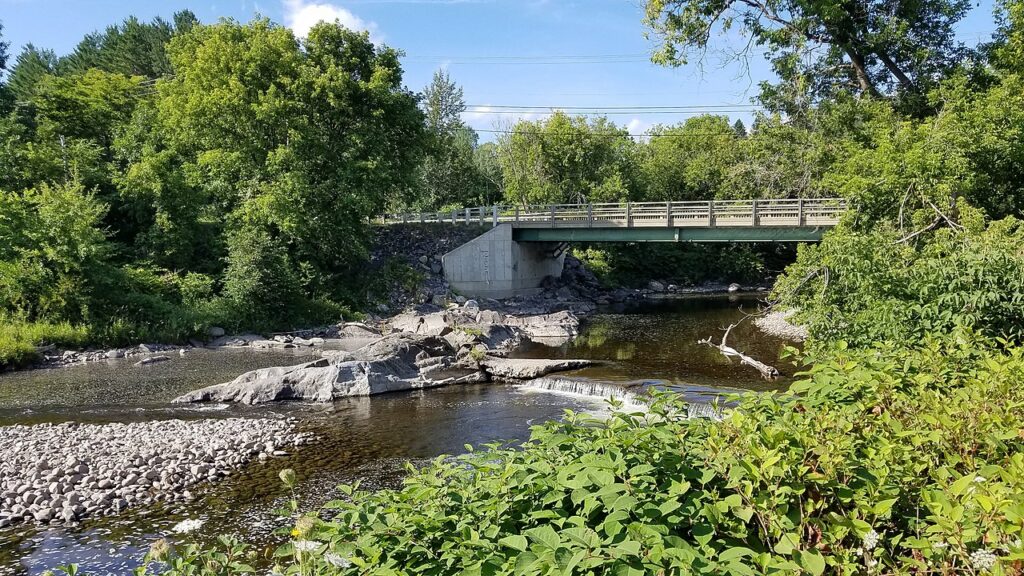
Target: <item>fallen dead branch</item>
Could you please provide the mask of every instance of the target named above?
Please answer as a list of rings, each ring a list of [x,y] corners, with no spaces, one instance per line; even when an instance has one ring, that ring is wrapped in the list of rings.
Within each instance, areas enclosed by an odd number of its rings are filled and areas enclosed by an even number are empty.
[[[705,344],[719,350],[725,356],[730,358],[734,357],[739,358],[741,364],[749,366],[759,371],[765,380],[771,380],[777,378],[780,374],[778,370],[771,366],[750,357],[727,345],[727,339],[730,332],[737,324],[731,324],[725,331],[722,338],[721,343],[716,344],[712,340],[710,336],[706,339],[698,340],[698,344]]]

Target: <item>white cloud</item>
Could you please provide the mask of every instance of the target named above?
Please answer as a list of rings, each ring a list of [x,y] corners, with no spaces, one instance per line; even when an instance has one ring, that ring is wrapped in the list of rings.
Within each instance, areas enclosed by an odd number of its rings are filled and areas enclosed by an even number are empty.
[[[359,31],[369,31],[372,42],[379,43],[381,39],[375,23],[363,20],[350,11],[338,5],[327,3],[308,2],[304,0],[283,0],[284,18],[286,25],[293,30],[297,37],[303,38],[307,36],[311,28],[321,21],[331,23],[336,21],[347,28]]]
[[[626,126],[627,132],[635,136],[644,134],[651,126],[649,123],[644,121],[639,118],[634,117]]]

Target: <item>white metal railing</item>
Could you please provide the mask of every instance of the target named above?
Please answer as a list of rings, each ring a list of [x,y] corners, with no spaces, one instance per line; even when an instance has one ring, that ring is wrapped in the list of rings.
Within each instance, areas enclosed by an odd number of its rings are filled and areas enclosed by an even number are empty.
[[[412,223],[440,223],[494,225],[510,223],[517,227],[561,227],[570,228],[593,227],[698,227],[814,226],[835,226],[846,209],[846,200],[837,198],[810,198],[806,199],[779,199],[604,203],[474,207],[447,212],[387,214],[377,220],[383,224]]]

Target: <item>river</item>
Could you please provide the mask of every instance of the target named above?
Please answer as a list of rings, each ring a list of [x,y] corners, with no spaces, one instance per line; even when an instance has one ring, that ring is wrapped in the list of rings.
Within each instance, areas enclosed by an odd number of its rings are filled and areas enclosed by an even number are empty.
[[[204,519],[204,534],[233,534],[264,547],[274,544],[273,530],[280,525],[273,512],[289,498],[276,476],[282,468],[295,468],[300,484],[296,492],[304,509],[311,509],[333,498],[337,483],[360,481],[365,489],[399,486],[405,461],[422,462],[439,455],[462,453],[466,443],[476,445],[497,440],[520,441],[528,437],[530,426],[562,416],[564,410],[599,412],[608,409],[603,396],[615,391],[648,386],[671,389],[696,402],[710,402],[720,395],[740,390],[767,390],[786,386],[786,378],[766,384],[754,370],[729,361],[712,348],[695,343],[699,338],[720,337],[723,329],[757,306],[755,297],[713,296],[648,301],[634,306],[605,309],[587,319],[579,338],[561,347],[529,345],[516,353],[523,357],[569,357],[602,360],[601,365],[560,375],[560,384],[551,390],[505,385],[472,385],[351,399],[327,405],[285,404],[262,407],[215,405],[178,406],[169,404],[171,398],[196,388],[229,380],[245,371],[261,367],[292,364],[313,358],[299,351],[202,350],[143,368],[133,368],[130,361],[119,360],[74,367],[0,374],[0,439],[3,425],[64,421],[97,422],[247,416],[298,417],[302,429],[314,432],[320,440],[264,464],[254,463],[219,483],[204,487],[196,501],[129,511],[118,516],[92,519],[73,527],[19,525],[0,531],[0,574],[35,574],[73,560],[87,574],[125,574],[138,563],[148,546],[183,518]],[[774,363],[785,343],[759,333],[746,321],[732,331],[729,343],[760,359]]]

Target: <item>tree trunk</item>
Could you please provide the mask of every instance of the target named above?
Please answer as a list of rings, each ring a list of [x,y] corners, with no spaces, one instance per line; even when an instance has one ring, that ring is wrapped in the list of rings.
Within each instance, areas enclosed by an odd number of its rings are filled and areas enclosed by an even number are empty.
[[[855,71],[856,76],[862,92],[876,97],[881,96],[869,78],[865,63],[862,55],[846,44],[844,50],[850,59]]]
[[[912,92],[916,92],[916,87],[913,82],[891,59],[884,50],[874,50],[875,53],[886,67],[898,80],[903,88]]]

